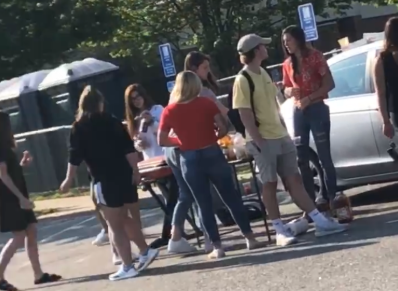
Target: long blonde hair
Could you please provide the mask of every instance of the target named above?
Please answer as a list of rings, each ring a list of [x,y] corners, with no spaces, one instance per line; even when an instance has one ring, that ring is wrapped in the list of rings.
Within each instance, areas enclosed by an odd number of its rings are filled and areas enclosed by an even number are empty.
[[[183,71],[178,74],[176,78],[175,85],[171,93],[171,101],[176,103],[180,103],[187,102],[197,97],[200,93],[202,89],[202,83],[200,79],[197,74],[191,71]]]
[[[95,113],[101,112],[100,111],[100,105],[104,103],[104,98],[101,92],[96,89],[94,89],[91,85],[87,85],[83,90],[80,97],[79,102],[78,111],[77,109],[76,119],[75,119],[77,122],[86,116],[88,117]]]

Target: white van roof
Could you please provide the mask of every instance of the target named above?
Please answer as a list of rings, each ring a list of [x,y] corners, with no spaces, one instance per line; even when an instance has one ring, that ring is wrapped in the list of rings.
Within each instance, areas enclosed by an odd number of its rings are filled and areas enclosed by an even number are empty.
[[[69,83],[73,81],[96,75],[112,71],[119,69],[119,67],[111,63],[99,60],[92,58],[87,58],[81,61],[77,61],[67,64],[63,64],[56,68],[52,70],[39,86],[38,90],[42,90],[59,85]]]

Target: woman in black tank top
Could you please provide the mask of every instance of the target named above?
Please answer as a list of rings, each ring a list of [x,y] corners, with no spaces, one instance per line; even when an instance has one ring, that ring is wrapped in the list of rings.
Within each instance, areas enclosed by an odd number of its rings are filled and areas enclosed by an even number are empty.
[[[373,77],[378,99],[379,109],[380,114],[383,121],[383,134],[387,137],[391,139],[394,137],[396,128],[398,130],[398,17],[393,17],[388,20],[385,26],[385,44],[383,52],[377,57],[373,73]]]

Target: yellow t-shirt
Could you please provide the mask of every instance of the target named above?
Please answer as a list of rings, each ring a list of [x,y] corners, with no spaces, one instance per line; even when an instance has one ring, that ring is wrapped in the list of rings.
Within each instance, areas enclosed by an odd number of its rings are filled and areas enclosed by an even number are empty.
[[[261,74],[257,74],[247,69],[246,70],[252,79],[255,87],[253,96],[254,104],[254,109],[257,120],[259,123],[259,127],[258,127],[260,135],[265,139],[276,139],[284,137],[288,135],[286,128],[282,125],[276,100],[277,92],[277,88],[276,88],[267,72],[261,68]],[[238,74],[234,82],[233,91],[233,109],[246,108],[251,108],[250,97],[250,91],[249,84],[245,76]],[[246,131],[246,140],[252,140],[248,134]]]

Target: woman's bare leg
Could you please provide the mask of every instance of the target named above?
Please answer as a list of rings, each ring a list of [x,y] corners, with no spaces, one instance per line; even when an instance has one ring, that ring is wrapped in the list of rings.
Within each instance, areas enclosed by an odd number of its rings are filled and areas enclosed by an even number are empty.
[[[127,217],[125,221],[125,229],[129,239],[135,243],[139,250],[140,254],[145,253],[149,247],[146,241],[142,231],[142,227],[140,215],[139,203],[134,203],[130,204],[126,204],[125,206],[127,211],[130,213],[131,217]]]
[[[125,228],[125,222],[127,218],[127,211],[124,207],[116,208],[112,208],[104,206],[101,206],[101,209],[111,231],[110,232],[111,240],[119,255],[122,261],[125,266],[131,266],[133,263],[131,249],[130,241],[126,233]]]
[[[26,230],[26,233],[25,246],[34,274],[35,280],[36,280],[40,279],[43,275],[39,258],[38,246],[37,241],[37,229],[36,224],[30,224]]]
[[[19,248],[23,247],[25,236],[26,235],[25,231],[22,231],[18,232],[14,232],[13,234],[13,238],[11,238],[3,248],[0,254],[0,280],[4,279],[4,277],[5,271],[8,265],[12,258]]]

